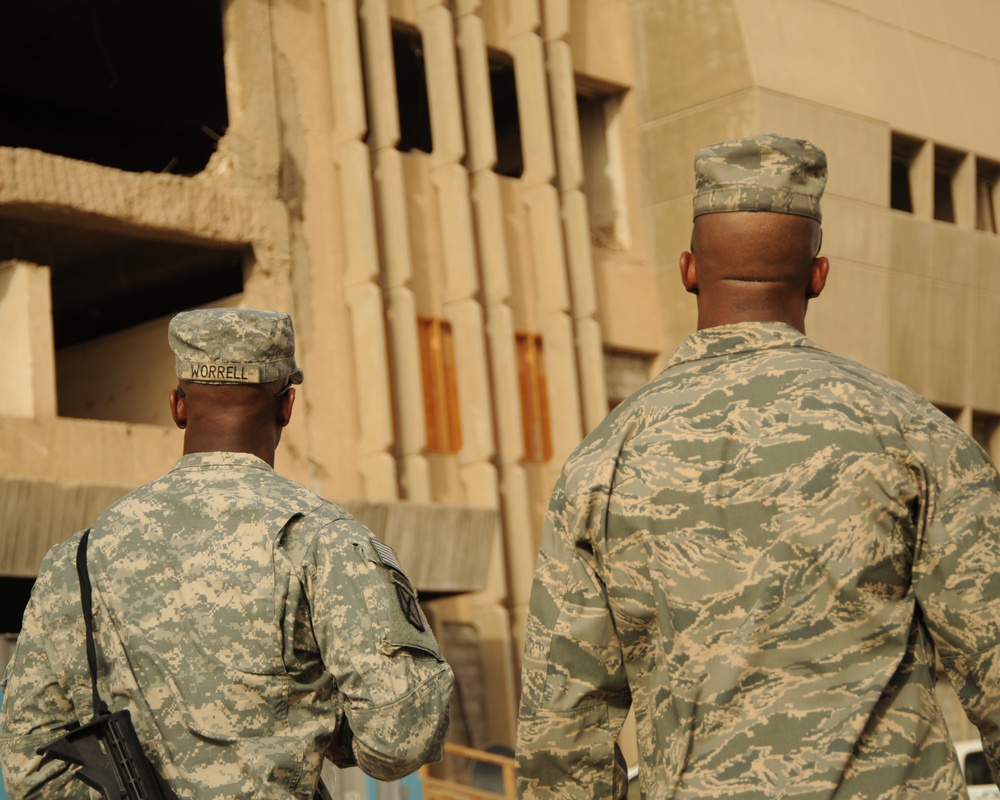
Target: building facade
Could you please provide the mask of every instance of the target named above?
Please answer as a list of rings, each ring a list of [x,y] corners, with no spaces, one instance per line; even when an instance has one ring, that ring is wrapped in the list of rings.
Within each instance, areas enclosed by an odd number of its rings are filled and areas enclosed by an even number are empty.
[[[998,0],[226,0],[220,5],[182,0],[143,15],[119,0],[99,0],[83,11],[67,0],[47,0],[0,11],[0,35],[18,68],[0,84],[6,112],[0,124],[0,340],[7,368],[0,372],[0,584],[9,596],[23,596],[47,547],[85,525],[111,500],[168,469],[182,448],[165,400],[174,380],[165,329],[173,312],[203,305],[263,306],[293,313],[305,381],[275,467],[356,512],[393,543],[424,594],[432,622],[459,679],[452,739],[477,746],[513,742],[520,650],[532,570],[548,493],[564,458],[615,404],[653,375],[695,325],[695,306],[679,285],[676,263],[689,240],[693,153],[703,144],[766,131],[808,138],[827,150],[831,173],[824,205],[824,252],[833,262],[828,288],[809,313],[808,333],[822,345],[881,370],[921,391],[992,451],[1000,414],[1000,220],[1000,19]]]

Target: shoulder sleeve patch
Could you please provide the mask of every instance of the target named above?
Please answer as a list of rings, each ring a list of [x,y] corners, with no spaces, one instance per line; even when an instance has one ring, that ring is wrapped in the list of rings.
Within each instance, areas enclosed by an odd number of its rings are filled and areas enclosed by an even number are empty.
[[[392,577],[401,611],[406,621],[420,632],[426,631],[416,595],[408,581],[400,575],[394,573]]]
[[[403,572],[394,551],[391,547],[383,543],[373,536],[370,541],[383,565],[389,568]]]
[[[390,578],[394,587],[401,614],[408,624],[420,632],[425,632],[426,626],[419,605],[416,592],[403,572],[393,549],[372,535],[370,542],[381,564],[390,571]]]

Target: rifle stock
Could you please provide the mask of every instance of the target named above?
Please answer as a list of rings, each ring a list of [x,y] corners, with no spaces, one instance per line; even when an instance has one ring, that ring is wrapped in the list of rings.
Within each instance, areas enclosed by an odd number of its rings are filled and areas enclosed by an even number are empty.
[[[77,728],[38,749],[38,755],[50,756],[80,767],[75,776],[99,792],[105,800],[177,800],[176,795],[152,767],[138,739],[128,710],[122,710],[112,714],[100,715],[87,724]]]
[[[99,792],[105,800],[179,800],[168,784],[162,779],[149,762],[141,746],[127,709],[113,714],[100,715],[90,722],[39,748],[37,754],[62,760],[72,765],[81,765],[75,777]],[[332,796],[320,777],[312,800],[332,800]]]

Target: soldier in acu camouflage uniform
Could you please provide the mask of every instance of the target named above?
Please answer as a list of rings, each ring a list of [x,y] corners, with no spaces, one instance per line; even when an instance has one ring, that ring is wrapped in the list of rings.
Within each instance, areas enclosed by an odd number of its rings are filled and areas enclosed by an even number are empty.
[[[829,263],[818,255],[826,156],[807,141],[762,136],[708,147],[697,154],[693,244],[680,260],[682,285],[697,296],[700,329],[682,344],[661,374],[622,404],[572,453],[552,494],[530,602],[518,736],[519,791],[524,798],[605,798],[621,792],[614,743],[630,706],[636,712],[642,796],[650,798],[959,799],[966,791],[935,692],[935,652],[954,683],[969,718],[979,727],[994,774],[1000,766],[1000,489],[997,472],[979,446],[921,396],[872,370],[824,351],[803,335],[806,303],[823,289]]]
[[[125,497],[102,514],[91,529],[88,559],[93,592],[101,694],[114,710],[128,708],[152,762],[180,798],[313,798],[325,754],[341,766],[355,763],[376,779],[396,779],[441,756],[453,679],[394,554],[349,514],[272,471],[275,450],[290,416],[301,373],[295,362],[292,323],[286,314],[238,309],[213,309],[181,313],[169,324],[180,383],[169,397],[174,420],[185,432],[183,456],[169,473]],[[87,798],[92,794],[63,762],[35,756],[35,750],[93,715],[75,555],[80,533],[53,549],[43,562],[6,678],[0,745],[4,777],[12,797]]]

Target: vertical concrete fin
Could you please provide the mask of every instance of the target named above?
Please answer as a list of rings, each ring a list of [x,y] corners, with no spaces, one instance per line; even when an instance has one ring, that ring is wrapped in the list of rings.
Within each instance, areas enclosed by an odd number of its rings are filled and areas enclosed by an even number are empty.
[[[4,343],[4,368],[0,373],[0,415],[35,418],[55,416],[57,412],[54,346],[49,268],[25,262],[7,261],[0,264],[0,342]]]

